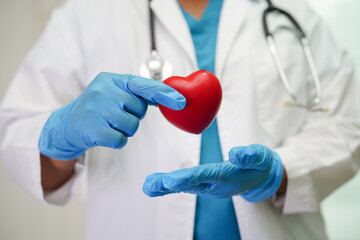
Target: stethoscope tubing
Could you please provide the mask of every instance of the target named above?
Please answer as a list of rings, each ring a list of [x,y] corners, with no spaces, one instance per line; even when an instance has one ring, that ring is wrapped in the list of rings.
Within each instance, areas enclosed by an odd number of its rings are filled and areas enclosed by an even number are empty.
[[[284,87],[291,99],[286,101],[284,105],[288,105],[298,107],[305,108],[311,111],[327,111],[327,107],[317,108],[313,108],[321,102],[322,94],[322,90],[321,85],[309,43],[306,35],[300,25],[291,14],[284,10],[274,6],[271,0],[266,0],[268,6],[264,11],[262,17],[262,22],[265,38],[277,69]],[[300,103],[288,79],[280,59],[274,37],[269,29],[268,22],[268,17],[271,13],[275,13],[283,15],[292,23],[299,35],[301,45],[302,45],[308,64],[313,78],[313,82],[316,94],[314,98],[309,103]],[[160,61],[163,70],[165,69],[168,74],[172,71],[171,64],[160,56],[157,50],[155,32],[154,13],[150,5],[152,0],[148,0],[149,17],[151,49],[151,54],[149,59],[153,61]],[[140,72],[147,72],[150,77],[154,79],[154,75],[159,81],[163,76],[162,71],[154,71],[146,64],[142,64]]]
[[[151,0],[148,1],[149,18],[150,32],[151,48],[151,52],[154,51],[158,52],[157,51],[157,49],[155,37],[155,30],[154,17],[154,13],[150,5],[151,4]]]
[[[275,65],[277,69],[285,89],[288,93],[292,101],[286,103],[289,105],[296,106],[305,108],[310,109],[321,102],[322,94],[321,84],[319,78],[307,36],[303,30],[300,25],[291,14],[284,10],[274,6],[271,0],[266,0],[268,6],[263,13],[262,18],[262,22],[264,34],[271,54],[274,60]],[[288,79],[280,59],[279,55],[273,34],[269,30],[267,18],[272,13],[276,13],[285,16],[289,21],[295,28],[298,33],[298,37],[300,38],[300,43],[302,46],[313,78],[313,82],[315,90],[315,96],[310,102],[305,104],[299,102],[293,89]],[[314,109],[315,111],[324,109]]]

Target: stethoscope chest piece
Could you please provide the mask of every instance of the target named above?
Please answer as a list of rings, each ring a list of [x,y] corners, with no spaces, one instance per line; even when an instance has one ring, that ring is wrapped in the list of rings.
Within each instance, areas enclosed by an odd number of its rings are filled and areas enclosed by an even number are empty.
[[[147,60],[141,64],[140,69],[140,75],[143,77],[150,78],[154,80],[164,80],[172,75],[172,68],[170,63],[161,56],[160,56],[156,50],[152,50],[151,54]]]

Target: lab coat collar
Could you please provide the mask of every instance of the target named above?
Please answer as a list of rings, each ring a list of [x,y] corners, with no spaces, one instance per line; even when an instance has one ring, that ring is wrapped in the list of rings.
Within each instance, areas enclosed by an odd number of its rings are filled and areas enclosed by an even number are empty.
[[[197,63],[194,46],[189,28],[177,1],[178,0],[152,0],[150,6],[153,11],[155,16],[159,21],[170,33],[183,49],[187,55],[194,69],[197,69]]]
[[[250,5],[250,0],[224,0],[221,14],[219,23],[217,43],[216,57],[215,66],[215,72],[217,76],[221,79],[225,65],[227,57],[233,44],[235,39],[238,35],[242,27],[245,22],[245,18],[248,12]]]
[[[224,0],[224,1],[220,18],[217,43],[215,70],[216,75],[221,78],[227,57],[230,52],[231,47],[239,33],[242,27],[250,5],[249,0]],[[177,0],[151,0],[151,7],[156,17],[173,36],[186,53],[194,69],[197,69],[197,63],[194,46],[189,28],[180,8]]]

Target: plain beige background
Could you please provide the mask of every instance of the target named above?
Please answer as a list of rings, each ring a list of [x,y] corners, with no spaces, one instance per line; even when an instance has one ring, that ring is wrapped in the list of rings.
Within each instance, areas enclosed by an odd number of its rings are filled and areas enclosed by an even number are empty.
[[[21,240],[26,239],[43,240],[79,240],[85,238],[85,209],[86,187],[85,178],[82,179],[79,193],[73,202],[65,207],[50,207],[43,204],[31,197],[8,177],[4,169],[2,161],[0,161],[0,240]],[[2,97],[21,60],[35,42],[45,25],[52,9],[62,4],[65,0],[0,0],[0,99]],[[335,240],[353,240],[360,239],[360,174],[329,197],[322,203],[322,207],[330,239]],[[334,33],[348,49],[354,60],[359,73],[360,67],[360,0],[308,0],[330,26]]]

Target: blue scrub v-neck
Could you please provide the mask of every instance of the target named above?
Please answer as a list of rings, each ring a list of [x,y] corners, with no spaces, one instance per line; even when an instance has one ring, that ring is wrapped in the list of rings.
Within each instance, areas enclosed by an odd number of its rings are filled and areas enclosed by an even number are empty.
[[[233,203],[231,198],[217,199],[209,198],[198,196],[197,199],[194,232],[194,240],[241,240]],[[196,53],[197,61],[199,69],[209,71],[215,73],[215,57],[217,37],[218,26],[223,0],[210,0],[200,20],[195,18],[188,13],[180,6],[187,22],[191,33]],[[223,162],[221,147],[218,133],[217,120],[215,119],[213,123],[201,134],[201,143],[200,164],[215,163]]]

